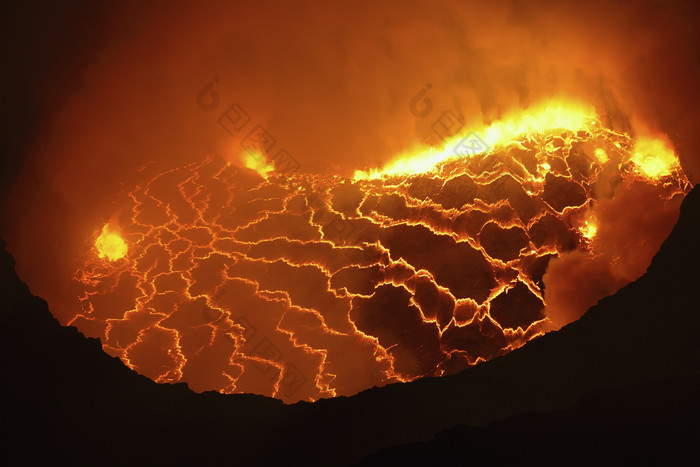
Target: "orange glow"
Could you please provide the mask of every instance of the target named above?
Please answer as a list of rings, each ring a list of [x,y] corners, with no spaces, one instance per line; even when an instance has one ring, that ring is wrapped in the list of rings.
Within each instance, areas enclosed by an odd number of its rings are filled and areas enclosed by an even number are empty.
[[[566,103],[562,100],[540,104],[530,109],[513,112],[503,119],[488,126],[476,125],[470,129],[448,139],[442,148],[417,149],[399,156],[378,170],[356,171],[354,176],[355,180],[379,178],[383,176],[408,175],[431,171],[438,164],[458,156],[460,142],[472,133],[477,135],[487,144],[481,152],[486,152],[491,148],[506,145],[519,138],[526,136],[550,134],[558,130],[575,132],[586,128],[596,120],[594,108],[578,104]]]
[[[653,178],[658,178],[670,174],[672,169],[678,167],[678,159],[674,151],[664,139],[658,139],[649,137],[645,137],[638,140],[635,145],[632,159],[642,173],[648,177]]]
[[[241,156],[245,167],[255,171],[264,178],[266,178],[268,174],[274,170],[274,166],[266,161],[265,157],[262,153],[258,152],[247,151],[246,153]]]
[[[109,224],[105,224],[102,229],[101,233],[95,241],[95,246],[97,250],[99,258],[105,258],[112,262],[125,257],[128,249],[125,241],[118,233],[110,229]]]
[[[649,173],[636,171],[638,150],[663,147],[652,141],[634,146],[631,136],[605,128],[586,107],[547,106],[521,111],[480,131],[490,147],[461,158],[444,149],[418,152],[398,158],[384,168],[357,173],[354,179],[299,173],[279,177],[262,155],[247,155],[243,163],[261,177],[216,158],[165,172],[136,186],[123,210],[130,218],[121,231],[134,240],[127,268],[105,269],[99,258],[125,258],[126,242],[105,225],[95,255],[88,255],[74,276],[83,289],[82,310],[71,323],[102,340],[105,351],[158,382],[186,381],[195,391],[248,392],[269,395],[289,402],[352,394],[372,386],[452,373],[515,349],[551,328],[547,292],[556,292],[556,284],[542,285],[549,263],[575,252],[583,265],[597,257],[596,267],[614,263],[622,256],[601,243],[610,238],[611,230],[597,215],[597,206],[638,182],[661,201],[686,193],[690,184],[680,171],[669,171],[670,178],[661,184]],[[609,187],[609,192],[595,193],[598,186]]]
[[[601,148],[596,148],[594,152],[594,154],[597,159],[600,163],[604,163],[608,161],[609,159],[605,150]]]
[[[580,230],[583,236],[590,241],[595,237],[598,229],[597,224],[595,219],[591,218],[586,220]]]

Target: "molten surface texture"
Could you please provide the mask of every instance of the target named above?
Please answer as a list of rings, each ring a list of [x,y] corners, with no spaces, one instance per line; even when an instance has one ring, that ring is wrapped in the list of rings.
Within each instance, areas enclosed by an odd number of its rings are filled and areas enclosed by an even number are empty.
[[[530,132],[475,155],[442,158],[429,170],[350,178],[297,173],[261,172],[235,166],[218,157],[151,176],[131,191],[113,218],[110,236],[111,253],[101,251],[99,231],[74,278],[83,286],[82,310],[71,323],[87,335],[101,338],[104,349],[140,373],[160,382],[186,381],[195,391],[247,392],[273,396],[289,402],[352,394],[375,385],[453,373],[516,348],[549,329],[567,324],[550,317],[545,275],[550,260],[574,252],[596,258],[594,243],[601,229],[596,214],[596,206],[630,189],[650,194],[673,209],[690,187],[674,162],[635,153],[634,140],[592,122],[583,129]]]

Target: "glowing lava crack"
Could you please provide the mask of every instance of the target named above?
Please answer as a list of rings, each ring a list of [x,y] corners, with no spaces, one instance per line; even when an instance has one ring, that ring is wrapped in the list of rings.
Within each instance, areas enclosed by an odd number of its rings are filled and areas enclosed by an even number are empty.
[[[85,334],[101,338],[104,349],[137,371],[159,382],[185,381],[196,391],[248,392],[274,396],[289,402],[355,393],[372,386],[455,372],[518,347],[542,333],[548,324],[543,276],[551,259],[571,250],[589,252],[597,231],[595,205],[618,190],[641,182],[664,200],[683,195],[690,188],[680,169],[664,159],[652,158],[649,174],[637,159],[632,138],[602,128],[597,121],[589,121],[584,129],[527,132],[510,141],[497,142],[489,151],[467,157],[438,158],[433,169],[420,173],[358,173],[355,179],[305,174],[268,174],[267,178],[215,158],[163,173],[133,189],[113,230],[106,226],[74,277],[83,285],[82,310],[72,322]]]

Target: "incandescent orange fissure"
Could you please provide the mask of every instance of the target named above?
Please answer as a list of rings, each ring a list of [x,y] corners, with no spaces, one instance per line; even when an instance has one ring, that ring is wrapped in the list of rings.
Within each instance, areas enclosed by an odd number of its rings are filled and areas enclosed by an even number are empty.
[[[402,156],[381,169],[357,172],[353,179],[302,173],[277,174],[272,163],[245,160],[246,169],[216,157],[162,173],[134,187],[114,228],[106,225],[74,275],[83,288],[82,310],[71,323],[87,334],[100,338],[106,351],[157,382],[186,382],[196,391],[246,392],[273,396],[289,402],[352,394],[373,386],[451,373],[508,352],[552,328],[543,278],[550,260],[575,249],[591,254],[598,230],[596,203],[633,184],[647,184],[662,199],[681,197],[690,189],[671,148],[662,140],[632,138],[603,127],[594,114],[559,107],[529,114],[479,130],[489,147],[478,154],[456,155],[445,148],[418,151]]]

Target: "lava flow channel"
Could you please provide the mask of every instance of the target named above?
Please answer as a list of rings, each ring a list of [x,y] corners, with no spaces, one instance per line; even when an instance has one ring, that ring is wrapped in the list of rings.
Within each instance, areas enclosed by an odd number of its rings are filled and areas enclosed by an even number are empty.
[[[549,300],[545,271],[553,259],[575,253],[615,265],[625,252],[610,254],[597,208],[627,193],[650,193],[672,216],[690,185],[664,143],[651,141],[651,154],[629,136],[608,130],[594,117],[573,128],[533,129],[499,136],[487,151],[463,157],[430,154],[432,167],[410,168],[415,156],[382,171],[360,172],[352,179],[300,173],[278,174],[267,163],[262,173],[233,165],[218,157],[162,173],[135,187],[111,222],[98,230],[74,278],[82,285],[82,310],[71,323],[87,335],[101,338],[105,351],[157,382],[186,382],[195,391],[247,392],[272,396],[290,402],[353,394],[372,386],[452,373],[503,354],[576,317],[560,320]],[[619,228],[643,229],[631,221]],[[596,300],[611,290],[597,290]],[[622,276],[622,285],[635,277]]]

